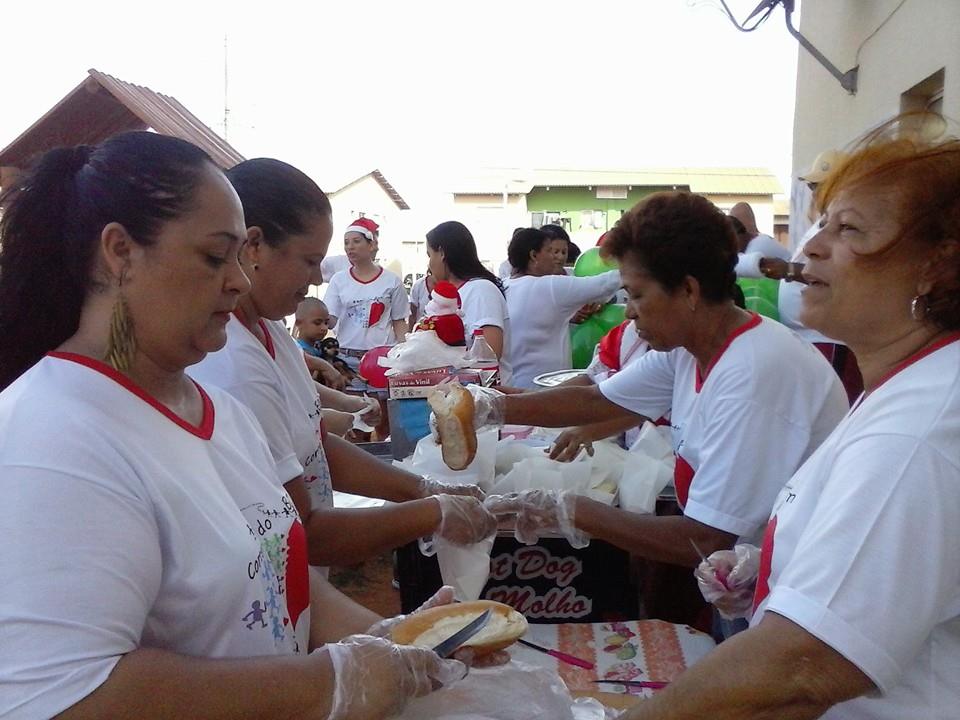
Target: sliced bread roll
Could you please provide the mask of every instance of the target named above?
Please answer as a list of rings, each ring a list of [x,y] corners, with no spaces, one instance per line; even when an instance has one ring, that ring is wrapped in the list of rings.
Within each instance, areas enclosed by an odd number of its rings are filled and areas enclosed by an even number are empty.
[[[461,629],[488,609],[492,611],[487,624],[462,646],[472,648],[478,657],[507,647],[512,644],[527,631],[527,622],[525,617],[508,605],[489,600],[480,600],[466,603],[457,603],[431,608],[411,615],[396,625],[391,632],[394,643],[432,648]]]
[[[442,459],[450,469],[458,471],[467,468],[475,457],[477,449],[477,439],[474,427],[474,400],[470,393],[458,383],[445,383],[435,387],[428,396],[428,402],[436,417],[437,429],[440,438]]]

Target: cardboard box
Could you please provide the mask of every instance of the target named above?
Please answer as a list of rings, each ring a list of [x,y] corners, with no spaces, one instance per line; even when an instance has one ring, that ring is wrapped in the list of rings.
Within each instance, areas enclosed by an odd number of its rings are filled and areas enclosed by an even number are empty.
[[[409,373],[399,374],[388,378],[388,399],[400,400],[426,398],[432,387],[450,378],[455,378],[463,385],[473,384],[486,385],[493,379],[494,372],[472,369],[456,369],[452,367],[440,367]]]

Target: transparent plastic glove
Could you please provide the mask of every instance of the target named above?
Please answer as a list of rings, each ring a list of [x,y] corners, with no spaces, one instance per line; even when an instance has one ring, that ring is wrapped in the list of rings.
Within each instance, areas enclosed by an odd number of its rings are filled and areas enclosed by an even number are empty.
[[[367,635],[378,637],[388,637],[392,631],[393,627],[410,616],[431,608],[450,604],[455,602],[454,592],[454,588],[448,585],[441,587],[438,591],[415,610],[408,615],[399,615],[389,618],[382,619],[370,627],[366,632]]]
[[[329,653],[333,665],[335,686],[331,710],[328,720],[363,720],[388,717],[401,711],[409,698],[422,696],[465,677],[467,669],[463,663],[455,660],[444,660],[428,649],[396,645],[384,639],[365,635],[354,635],[343,639],[339,643],[326,645],[321,650]]]
[[[497,518],[475,497],[459,495],[440,494],[433,496],[440,505],[441,515],[441,523],[434,533],[457,545],[472,545],[492,536],[497,530]]]
[[[760,559],[760,549],[754,546],[740,543],[732,550],[720,550],[713,553],[695,569],[694,574],[703,597],[715,606],[722,617],[728,620],[749,617],[752,607],[756,580],[758,575]]]
[[[420,478],[421,497],[428,497],[432,495],[441,495],[441,494],[470,496],[481,500],[485,497],[485,493],[477,485],[461,484],[452,484],[426,475]]]
[[[375,398],[364,396],[362,398],[364,405],[360,409],[354,412],[355,418],[368,427],[372,429],[379,425],[382,419],[380,402]]]
[[[474,402],[474,431],[478,431],[485,427],[500,427],[505,424],[506,400],[507,395],[497,390],[476,385],[467,385],[466,388],[473,398]],[[429,423],[431,434],[435,442],[439,443],[439,435],[435,415],[431,412]]]
[[[583,548],[589,544],[589,536],[575,527],[574,518],[576,495],[568,491],[537,489],[531,489],[500,496],[489,496],[484,503],[488,510],[498,516],[512,514],[516,516],[515,536],[518,541],[527,545],[535,544],[539,538],[549,535],[561,535],[575,548]]]

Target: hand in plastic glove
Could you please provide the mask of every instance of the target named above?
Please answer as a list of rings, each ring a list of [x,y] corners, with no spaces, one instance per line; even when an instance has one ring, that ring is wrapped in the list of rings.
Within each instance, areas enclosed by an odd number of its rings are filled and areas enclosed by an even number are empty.
[[[573,548],[583,548],[589,544],[589,536],[575,527],[574,516],[577,496],[569,491],[532,489],[500,496],[489,496],[483,504],[496,516],[516,514],[515,538],[520,542],[528,545],[535,544],[539,538],[548,535],[558,534],[566,538]]]
[[[586,426],[565,429],[560,433],[549,450],[550,459],[562,462],[572,462],[584,449],[592,457],[594,453],[593,440]]]
[[[435,534],[459,545],[473,545],[493,535],[497,528],[497,520],[477,498],[459,495],[440,494],[433,496],[440,505],[441,521]]]
[[[713,552],[706,561],[701,562],[694,572],[701,592],[704,598],[715,606],[722,617],[729,620],[749,617],[752,607],[756,581],[759,569],[760,551],[757,547],[740,543],[732,550],[722,550]]]
[[[452,495],[461,495],[470,496],[481,500],[485,497],[485,493],[477,485],[457,484],[453,484],[442,481],[426,475],[420,479],[420,483],[421,497],[426,497],[443,494]]]
[[[487,427],[501,427],[504,423],[505,413],[506,395],[497,390],[476,385],[467,385],[466,389],[474,400],[474,421],[473,428],[475,432]],[[439,436],[435,414],[431,412],[429,420],[429,425],[433,439],[439,444]]]
[[[360,412],[360,419],[369,427],[375,427],[379,425],[382,419],[380,402],[375,398],[364,396],[360,399],[364,402],[355,412]]]
[[[428,649],[396,645],[384,639],[365,635],[354,635],[343,639],[339,643],[326,645],[320,651],[328,652],[333,665],[335,677],[334,695],[328,720],[371,720],[388,717],[401,711],[409,698],[425,695],[466,676],[466,666],[457,660],[444,660]]]

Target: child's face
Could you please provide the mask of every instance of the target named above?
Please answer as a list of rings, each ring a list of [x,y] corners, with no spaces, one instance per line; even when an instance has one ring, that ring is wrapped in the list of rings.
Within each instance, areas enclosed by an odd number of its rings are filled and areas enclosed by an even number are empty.
[[[329,312],[324,308],[315,308],[308,311],[302,320],[298,320],[298,329],[300,338],[309,343],[316,343],[326,337],[329,329]]]

